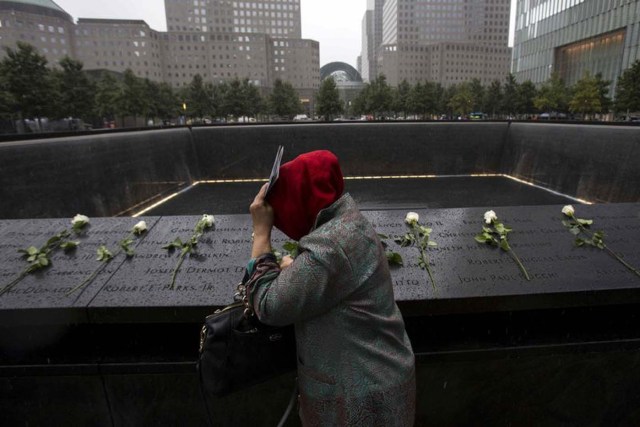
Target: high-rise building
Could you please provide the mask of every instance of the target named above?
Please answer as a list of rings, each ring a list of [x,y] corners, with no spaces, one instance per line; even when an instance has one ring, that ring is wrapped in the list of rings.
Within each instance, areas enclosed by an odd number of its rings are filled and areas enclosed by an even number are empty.
[[[256,0],[249,2],[218,0],[165,0],[168,32],[154,31],[142,20],[91,19],[81,18],[75,25],[71,16],[51,0],[0,0],[0,45],[14,48],[17,40],[32,44],[54,65],[66,55],[84,62],[86,70],[103,69],[122,72],[130,68],[136,76],[169,83],[176,88],[188,85],[196,74],[200,74],[204,80],[218,83],[237,78],[248,79],[259,88],[268,91],[276,79],[290,82],[299,93],[303,102],[311,104],[320,83],[319,42],[301,38],[300,0]]]
[[[496,79],[502,80],[509,71],[511,52],[508,43],[510,0],[385,0],[382,12],[382,40],[378,55],[379,72],[385,74],[390,84],[396,85],[403,80],[413,83],[426,80],[437,82],[447,86],[477,78],[485,85]]]
[[[279,38],[301,38],[301,21],[300,0],[267,0],[239,1],[217,0],[165,0],[165,5],[168,31],[195,31],[225,33],[256,33],[265,34]]]
[[[622,72],[640,58],[640,0],[519,0],[516,9],[516,24],[512,70],[519,81],[530,80],[535,83],[541,83],[547,80],[553,71],[557,71],[568,85],[573,85],[587,70],[593,75],[601,72],[604,79],[611,80],[615,83]]]
[[[362,37],[361,54],[359,57],[360,64],[359,68],[363,81],[368,82],[371,80],[372,72],[372,66],[375,62],[375,53],[373,47],[373,10],[367,10],[362,20]]]
[[[383,9],[385,0],[367,0],[367,9],[362,21],[362,48],[361,55],[362,68],[360,71],[364,82],[368,82],[375,79],[378,74],[378,66],[380,49],[382,42],[382,33],[383,29],[382,24]]]

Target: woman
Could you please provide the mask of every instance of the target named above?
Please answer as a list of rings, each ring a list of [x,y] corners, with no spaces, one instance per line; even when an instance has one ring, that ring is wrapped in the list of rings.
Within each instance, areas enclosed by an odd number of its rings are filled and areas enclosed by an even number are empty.
[[[315,151],[300,156],[281,167],[278,180],[267,196],[267,185],[263,186],[250,207],[253,221],[254,238],[251,260],[248,267],[251,278],[248,283],[249,300],[260,320],[266,324],[279,325],[295,324],[297,346],[300,414],[304,426],[413,426],[415,410],[415,384],[414,357],[400,312],[395,302],[388,265],[384,250],[373,227],[361,214],[351,196],[343,193],[343,180],[337,157],[328,151]],[[299,255],[293,260],[287,256],[279,266],[271,252],[271,230],[274,225],[292,239],[299,241]]]

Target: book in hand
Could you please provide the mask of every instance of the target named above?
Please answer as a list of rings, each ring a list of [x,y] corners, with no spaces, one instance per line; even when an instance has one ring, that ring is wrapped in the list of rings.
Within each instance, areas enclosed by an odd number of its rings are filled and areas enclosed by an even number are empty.
[[[273,166],[269,180],[269,185],[266,194],[270,192],[274,186],[279,176],[279,171],[283,154],[284,148],[283,146],[279,146]]]

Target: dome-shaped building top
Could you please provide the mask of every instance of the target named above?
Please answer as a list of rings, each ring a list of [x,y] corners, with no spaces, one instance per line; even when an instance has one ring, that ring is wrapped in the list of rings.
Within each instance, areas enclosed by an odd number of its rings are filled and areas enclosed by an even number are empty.
[[[0,0],[0,10],[14,10],[26,13],[55,17],[73,22],[73,18],[63,9],[52,0],[12,0],[8,1],[4,0]]]
[[[72,17],[52,0],[0,0],[0,59],[5,57],[7,48],[16,49],[17,43],[26,43],[35,47],[39,54],[45,56],[49,64],[56,65],[64,57],[73,55],[72,39],[71,35],[74,29],[75,25]]]
[[[321,80],[323,80],[330,76],[333,77],[336,82],[362,82],[362,78],[359,72],[355,68],[348,64],[343,62],[332,62],[323,66],[320,70]]]

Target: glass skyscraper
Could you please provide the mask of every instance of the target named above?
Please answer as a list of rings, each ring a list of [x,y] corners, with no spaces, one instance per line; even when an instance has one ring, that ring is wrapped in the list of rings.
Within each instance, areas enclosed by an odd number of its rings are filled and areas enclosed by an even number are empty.
[[[572,85],[583,76],[586,71],[592,74],[602,73],[604,79],[611,80],[615,83],[622,72],[640,58],[640,0],[518,0],[516,12],[516,23],[512,65],[512,71],[519,81],[529,80],[538,84],[547,80],[554,71],[558,72],[568,85]]]

